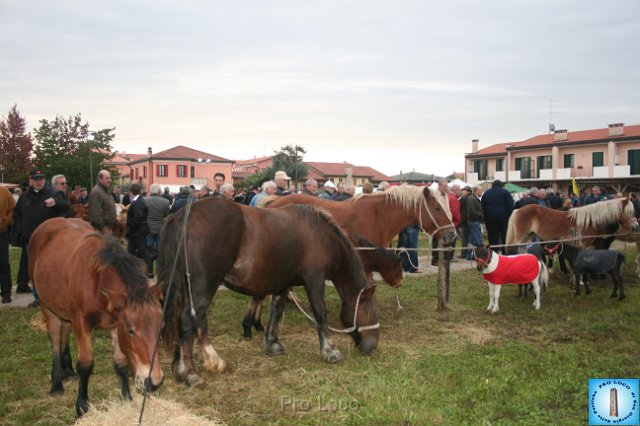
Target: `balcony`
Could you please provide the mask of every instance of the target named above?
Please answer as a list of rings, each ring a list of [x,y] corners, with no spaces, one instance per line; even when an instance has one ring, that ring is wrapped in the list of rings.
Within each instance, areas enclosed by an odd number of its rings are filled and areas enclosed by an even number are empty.
[[[496,171],[494,175],[494,180],[500,180],[503,182],[507,181],[506,180],[506,172],[502,171]]]

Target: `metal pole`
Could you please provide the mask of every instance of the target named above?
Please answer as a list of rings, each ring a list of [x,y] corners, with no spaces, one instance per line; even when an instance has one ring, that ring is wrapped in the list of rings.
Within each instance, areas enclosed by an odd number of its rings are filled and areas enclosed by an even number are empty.
[[[93,135],[90,131],[87,136],[87,143],[89,144],[90,156],[90,186],[92,189],[94,185],[93,178],[92,157],[92,147]]]

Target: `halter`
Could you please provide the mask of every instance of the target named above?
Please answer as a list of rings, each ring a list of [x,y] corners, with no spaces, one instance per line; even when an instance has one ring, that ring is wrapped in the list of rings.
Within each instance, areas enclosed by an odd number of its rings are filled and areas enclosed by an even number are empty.
[[[558,254],[562,254],[562,242],[558,242],[556,245],[551,248],[547,248],[549,247],[543,245],[543,248],[549,255],[553,255],[559,248]]]
[[[426,198],[423,194],[421,197],[425,209],[429,215],[433,223],[436,227],[435,231],[432,232],[432,235],[434,235],[442,229],[453,228],[455,229],[455,227],[451,221],[450,219],[449,224],[441,226],[438,226],[438,224],[429,208],[427,204]],[[423,226],[420,211],[419,213],[419,220],[420,228],[426,231]]]
[[[481,267],[484,269],[488,266],[488,265],[490,261],[492,251],[489,249],[487,249],[487,257],[484,259],[480,259],[476,256],[475,256],[476,252],[474,248],[473,253],[476,258],[476,262],[480,265],[485,265]]]
[[[356,304],[354,314],[353,326],[348,328],[342,329],[336,329],[328,325],[328,329],[334,332],[343,333],[347,334],[356,331],[360,332],[369,330],[378,329],[380,325],[379,322],[371,325],[357,327],[356,323],[359,306],[360,299],[363,291],[367,289],[366,287],[361,289],[358,295],[356,300]],[[296,296],[291,293],[290,292],[289,297],[300,311],[302,313],[311,321],[315,324],[317,324],[316,320],[307,313],[301,306]]]

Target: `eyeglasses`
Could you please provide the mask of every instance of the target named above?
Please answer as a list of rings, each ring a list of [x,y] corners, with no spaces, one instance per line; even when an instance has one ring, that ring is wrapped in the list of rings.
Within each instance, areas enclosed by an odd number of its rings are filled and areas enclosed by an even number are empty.
[[[62,185],[67,186],[67,182],[58,182],[58,185]]]

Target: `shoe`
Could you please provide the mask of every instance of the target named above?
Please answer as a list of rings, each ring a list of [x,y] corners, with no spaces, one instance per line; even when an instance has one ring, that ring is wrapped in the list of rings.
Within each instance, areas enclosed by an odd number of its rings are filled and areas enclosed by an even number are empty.
[[[16,293],[32,293],[32,291],[29,285],[27,284],[18,284],[16,291]]]
[[[12,302],[11,296],[2,296],[2,304],[7,304]]]
[[[449,260],[451,261],[450,262],[456,263],[460,261],[459,260],[458,258],[453,258]]]
[[[407,272],[414,274],[419,274],[424,272],[424,271],[420,269],[416,269],[417,270],[409,271]]]
[[[29,308],[35,308],[39,307],[39,300],[35,300],[28,305],[26,306]]]

